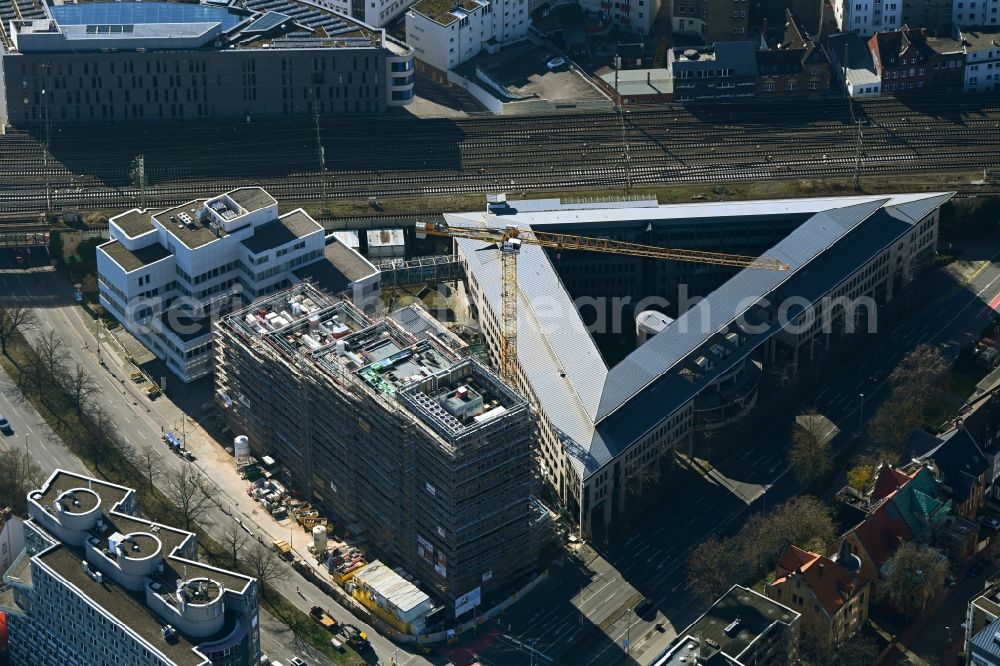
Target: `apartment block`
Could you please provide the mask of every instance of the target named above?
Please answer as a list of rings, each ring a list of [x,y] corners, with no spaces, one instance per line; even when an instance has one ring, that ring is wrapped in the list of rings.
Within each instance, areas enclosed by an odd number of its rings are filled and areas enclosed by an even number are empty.
[[[961,28],[968,28],[980,26],[987,27],[997,26],[1000,19],[1000,0],[954,0],[952,7],[952,23]]]
[[[960,29],[959,38],[965,47],[966,57],[965,61],[963,90],[971,92],[990,92],[1000,89],[1000,27]],[[995,17],[992,22],[997,22]]]
[[[342,276],[340,287],[356,293],[360,308],[373,307],[378,300],[379,271],[356,252],[334,240],[326,246],[324,228],[300,208],[279,216],[277,201],[260,187],[240,188],[212,198],[196,200],[161,211],[132,209],[109,220],[110,241],[98,247],[97,258],[101,304],[186,383],[210,374],[212,367],[210,318],[299,281],[294,271],[308,265],[327,266],[327,273]]]
[[[420,0],[411,6],[406,15],[406,41],[413,50],[417,69],[439,80],[445,80],[447,71],[473,58],[489,45],[492,49],[527,37],[530,24],[529,6],[525,0],[504,0],[496,3],[485,0]]]
[[[852,32],[864,37],[868,37],[880,31],[889,31],[898,29],[903,25],[902,18],[904,0],[833,0],[831,4],[833,8],[835,21],[842,32]]]
[[[534,570],[537,552],[529,528],[533,510],[530,501],[535,480],[532,457],[537,422],[527,402],[476,361],[464,356],[464,344],[422,310],[411,307],[380,319],[369,319],[355,306],[303,283],[228,315],[216,324],[216,386],[228,425],[235,433],[248,435],[252,450],[278,458],[288,471],[289,482],[314,503],[346,524],[358,524],[370,541],[375,555],[394,566],[401,565],[447,603],[478,588],[485,592],[512,582]]]
[[[678,0],[672,7],[672,24],[674,32],[701,37],[708,44],[725,41],[748,39],[748,15],[751,9],[745,0]]]
[[[675,49],[672,64],[675,97],[676,101],[691,101],[715,98],[754,97],[758,78],[754,43],[750,41],[734,42],[721,42],[710,46],[697,48]]]
[[[13,664],[62,664],[69,666],[116,664],[123,666],[242,666],[259,663],[260,655],[257,580],[199,562],[195,534],[139,518],[136,490],[56,469],[39,490],[30,493],[24,548],[4,574],[0,608],[7,613],[10,656]]]

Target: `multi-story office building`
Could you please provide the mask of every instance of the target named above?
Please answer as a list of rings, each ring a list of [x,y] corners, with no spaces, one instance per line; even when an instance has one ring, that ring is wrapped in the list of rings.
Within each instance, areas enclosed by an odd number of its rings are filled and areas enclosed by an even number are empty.
[[[10,654],[13,664],[63,664],[70,666],[117,664],[124,666],[243,666],[260,661],[257,580],[199,562],[195,534],[138,518],[137,493],[132,489],[57,469],[28,500],[29,519],[25,524],[25,548],[4,573],[0,607],[7,615]]]
[[[212,372],[210,317],[245,304],[262,295],[281,289],[298,280],[294,272],[302,267],[329,264],[330,271],[346,276],[338,289],[351,289],[361,308],[372,308],[378,301],[379,270],[335,239],[326,247],[323,227],[300,208],[279,216],[277,202],[261,188],[251,187],[157,211],[133,209],[110,219],[110,241],[97,247],[100,303],[184,381],[193,380]]]
[[[411,6],[406,15],[406,41],[413,50],[417,68],[435,78],[445,80],[447,71],[473,58],[489,44],[500,46],[523,39],[527,36],[530,25],[529,5],[523,0],[502,0],[496,3],[485,0],[420,0]]]
[[[798,373],[849,331],[864,332],[879,308],[906,287],[917,267],[932,259],[936,248],[938,209],[949,193],[658,206],[655,201],[622,203],[606,208],[550,200],[513,202],[492,208],[504,223],[535,229],[630,240],[637,234],[651,244],[739,252],[744,247],[763,247],[752,253],[778,258],[791,265],[790,271],[763,271],[752,267],[734,274],[696,265],[684,267],[700,286],[682,293],[683,278],[651,286],[648,277],[658,275],[654,260],[594,255],[601,264],[590,274],[580,274],[577,279],[603,281],[609,291],[586,295],[600,303],[601,296],[631,297],[633,283],[669,299],[705,294],[705,299],[685,305],[655,303],[676,319],[632,352],[615,346],[602,353],[594,340],[601,333],[632,329],[622,316],[599,317],[588,325],[571,295],[574,277],[563,270],[571,261],[569,252],[550,255],[537,246],[523,245],[518,259],[521,273],[532,277],[519,281],[520,301],[532,306],[519,308],[517,344],[518,372],[512,383],[536,406],[541,418],[540,457],[544,476],[585,534],[600,539],[635,510],[628,493],[669,464],[676,446],[686,445],[695,429],[711,429],[736,421],[754,407],[762,373]],[[472,316],[478,320],[493,358],[500,354],[501,270],[495,252],[484,251],[480,242],[461,239],[456,244],[465,269]],[[789,298],[810,303],[791,317],[787,310]],[[475,213],[444,217],[466,226]],[[622,285],[618,295],[610,291],[611,284]],[[636,312],[650,308],[633,304]]]
[[[757,69],[754,43],[749,41],[719,42],[710,47],[674,49],[672,68],[674,83],[674,98],[678,101],[691,101],[717,98],[754,97],[757,83]]]
[[[387,106],[407,104],[413,95],[412,50],[366,24],[296,0],[249,0],[244,4],[199,4],[164,2],[104,2],[40,5],[35,18],[5,22],[0,30],[0,122],[17,125],[45,123],[113,123],[170,119],[283,117],[301,115],[368,115],[384,111]]]
[[[303,283],[227,316],[216,324],[216,386],[224,414],[232,431],[248,436],[252,450],[273,456],[287,468],[290,483],[314,503],[346,523],[361,523],[379,559],[404,566],[447,603],[475,590],[487,591],[507,585],[535,569],[537,548],[530,531],[536,421],[527,402],[476,361],[462,357],[463,343],[424,311],[412,307],[373,321],[352,305]]]

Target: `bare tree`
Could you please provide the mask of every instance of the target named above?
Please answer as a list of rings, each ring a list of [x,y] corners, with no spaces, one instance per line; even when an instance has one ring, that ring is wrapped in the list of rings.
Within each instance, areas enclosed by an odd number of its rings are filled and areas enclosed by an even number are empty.
[[[212,499],[207,490],[200,476],[190,466],[186,464],[167,473],[164,491],[166,496],[176,507],[185,529],[189,530],[213,505]]]
[[[248,575],[255,577],[259,583],[261,594],[266,597],[268,588],[286,579],[288,575],[288,570],[275,550],[255,541],[243,551],[243,559],[244,569]]]
[[[68,351],[64,342],[53,330],[40,334],[35,349],[48,380],[55,382],[62,373],[64,360]]]
[[[20,448],[12,450],[0,449],[0,507],[9,506],[18,514],[24,514],[27,509],[27,494],[40,486],[43,480],[42,469],[31,457],[27,450]]]
[[[249,534],[240,527],[231,524],[223,533],[222,542],[231,560],[230,564],[234,568],[238,567],[241,553],[249,540]]]
[[[120,454],[121,450],[117,444],[117,436],[115,432],[113,421],[106,411],[99,407],[88,411],[86,415],[82,420],[83,430],[79,440],[87,457],[96,468],[100,468],[101,464],[111,459],[116,455]]]
[[[73,368],[61,373],[60,380],[63,389],[76,409],[78,416],[82,414],[84,409],[89,403],[92,396],[99,390],[97,385],[85,368],[78,361]]]
[[[798,419],[793,427],[792,436],[792,444],[788,452],[789,462],[799,479],[810,486],[827,474],[831,466],[831,458],[830,445],[827,428],[827,420],[813,409],[808,412]]]
[[[34,313],[31,309],[14,305],[0,305],[0,350],[4,355],[8,355],[8,345],[14,336],[35,325],[36,321]]]
[[[738,551],[733,539],[723,538],[712,535],[695,549],[688,560],[688,581],[693,591],[705,600],[713,600],[719,597],[740,579],[742,568]]]
[[[938,348],[927,344],[921,344],[903,358],[890,375],[890,381],[894,388],[894,398],[897,394],[900,399],[916,404],[918,408],[918,413],[922,416],[924,408],[935,391],[946,386],[950,378],[951,368]]]
[[[164,465],[162,455],[155,449],[151,447],[137,449],[134,460],[136,465],[143,471],[147,481],[149,491],[152,492],[157,480],[162,477]]]
[[[907,437],[921,422],[920,412],[917,404],[903,397],[899,396],[895,393],[878,408],[868,424],[869,435],[876,442],[890,448],[897,453]]]
[[[888,570],[879,587],[881,592],[893,607],[904,613],[915,614],[923,611],[939,590],[944,588],[948,572],[948,563],[939,551],[929,546],[920,545],[913,542],[906,542],[900,546],[887,565]]]

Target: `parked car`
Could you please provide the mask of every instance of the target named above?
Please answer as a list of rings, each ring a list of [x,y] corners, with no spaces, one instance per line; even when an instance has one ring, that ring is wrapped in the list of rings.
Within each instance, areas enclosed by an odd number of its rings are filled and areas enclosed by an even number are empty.
[[[0,416],[0,432],[6,435],[13,435],[13,431],[11,425],[5,417]]]
[[[293,657],[290,661],[290,666],[307,666],[306,662],[302,659],[298,657]]]
[[[549,70],[555,70],[566,65],[566,59],[560,56],[551,58],[547,61],[546,65]]]

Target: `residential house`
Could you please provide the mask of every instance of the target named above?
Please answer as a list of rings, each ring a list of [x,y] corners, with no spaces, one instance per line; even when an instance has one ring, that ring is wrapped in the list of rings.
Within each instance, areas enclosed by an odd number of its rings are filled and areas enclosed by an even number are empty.
[[[910,459],[913,463],[927,465],[938,483],[939,491],[953,502],[954,515],[973,520],[984,501],[988,474],[992,474],[993,467],[979,448],[969,431],[961,427],[936,437],[920,430],[915,430],[903,444],[903,460]]]
[[[982,394],[974,398],[961,408],[955,426],[966,431],[975,441],[986,458],[989,468],[987,474],[987,496],[994,499],[1000,499],[1000,439],[1000,387],[992,387]]]
[[[928,80],[928,69],[931,65],[934,53],[927,43],[927,29],[911,29],[905,25],[898,30],[879,32],[872,36],[868,41],[877,73],[882,82],[882,91],[892,93],[924,89]]]
[[[721,42],[708,47],[681,49],[675,49],[671,68],[674,82],[674,96],[676,101],[697,101],[721,98],[754,97],[757,75],[754,43],[749,41],[735,42]]]
[[[833,559],[801,549],[791,544],[784,548],[776,568],[776,579],[765,586],[765,596],[785,604],[800,613],[802,637],[826,649],[835,648],[848,639],[867,621],[870,596],[870,582],[859,575],[861,560],[851,553],[849,543],[845,541],[838,556]]]
[[[849,96],[853,98],[862,98],[879,97],[882,89],[882,81],[876,69],[872,54],[865,40],[852,31],[829,36],[827,41],[828,53],[831,63],[831,70],[834,77],[846,89]]]
[[[785,10],[786,22],[784,35],[778,44],[769,45],[763,50],[759,50],[755,53],[758,76],[757,96],[785,95],[819,97],[828,94],[830,79],[830,62],[823,47],[816,43],[791,11]]]
[[[958,93],[963,92],[965,73],[966,47],[962,40],[950,37],[928,37],[927,43],[931,50],[931,60],[929,66],[929,80],[926,85],[935,92]]]
[[[843,550],[845,541],[849,546],[850,552],[858,557],[861,563],[859,570],[860,575],[876,584],[882,575],[884,566],[891,558],[902,543],[909,541],[914,537],[897,506],[892,501],[883,501],[863,521],[846,532],[836,546],[838,551]]]

